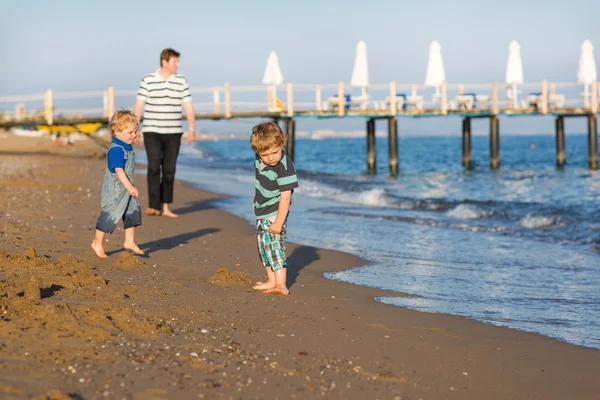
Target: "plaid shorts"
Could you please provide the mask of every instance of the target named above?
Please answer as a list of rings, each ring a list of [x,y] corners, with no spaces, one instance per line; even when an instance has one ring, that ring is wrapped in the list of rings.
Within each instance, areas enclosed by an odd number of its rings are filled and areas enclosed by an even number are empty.
[[[268,232],[268,227],[273,223],[267,219],[256,220],[258,249],[262,264],[265,267],[270,267],[272,271],[276,271],[287,266],[286,257],[287,244],[285,241],[285,236],[287,229],[287,221],[283,224],[282,229],[280,234],[275,234]]]

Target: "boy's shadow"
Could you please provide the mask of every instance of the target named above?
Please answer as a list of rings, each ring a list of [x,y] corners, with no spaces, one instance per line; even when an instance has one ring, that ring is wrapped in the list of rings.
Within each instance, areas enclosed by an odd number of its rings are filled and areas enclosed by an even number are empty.
[[[192,202],[188,202],[185,206],[172,210],[175,214],[182,215],[192,213],[198,211],[216,208],[211,204],[213,200],[212,200],[207,200]]]
[[[170,250],[175,248],[182,244],[187,244],[190,240],[209,234],[219,232],[221,229],[213,228],[206,228],[191,232],[185,233],[171,237],[159,239],[139,245],[140,249],[144,250],[145,254],[141,257],[147,258],[152,253],[158,250]],[[115,254],[124,251],[124,249],[120,249],[112,252],[107,252],[107,255]]]
[[[320,257],[317,252],[318,248],[307,246],[300,246],[295,248],[292,254],[287,259],[287,285],[289,289],[295,284],[300,271],[315,261],[319,261]]]

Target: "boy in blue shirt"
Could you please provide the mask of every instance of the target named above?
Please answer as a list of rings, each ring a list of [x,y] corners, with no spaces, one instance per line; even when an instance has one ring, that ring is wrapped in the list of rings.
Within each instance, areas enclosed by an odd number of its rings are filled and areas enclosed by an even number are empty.
[[[108,258],[102,245],[106,233],[112,234],[119,220],[123,220],[125,231],[124,249],[140,255],[145,254],[137,245],[134,240],[135,228],[141,224],[141,207],[136,199],[139,195],[138,189],[133,185],[134,180],[135,154],[132,145],[137,138],[139,124],[136,116],[130,110],[122,110],[115,113],[111,119],[109,125],[113,138],[107,154],[107,166],[102,187],[101,200],[102,210],[96,224],[95,237],[91,247],[99,258]]]
[[[287,244],[285,240],[285,236],[287,229],[287,220],[293,189],[298,187],[298,183],[294,164],[286,155],[283,150],[286,142],[286,138],[280,127],[272,122],[257,124],[252,130],[251,137],[251,147],[256,152],[255,167],[255,186],[254,207],[256,218],[257,238],[259,253],[262,264],[266,269],[268,281],[264,283],[259,283],[252,288],[267,294],[275,294],[288,295],[289,291],[286,285],[286,271],[287,263],[286,256]]]

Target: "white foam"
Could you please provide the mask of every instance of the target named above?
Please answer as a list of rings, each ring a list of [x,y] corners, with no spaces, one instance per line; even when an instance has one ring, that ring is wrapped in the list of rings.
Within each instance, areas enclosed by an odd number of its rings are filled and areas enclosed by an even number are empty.
[[[386,207],[390,205],[386,198],[384,189],[380,188],[372,189],[361,192],[347,192],[324,184],[320,184],[314,181],[308,180],[304,180],[297,193],[307,197],[322,198],[344,203],[357,204],[373,207]]]
[[[467,220],[478,219],[486,217],[490,215],[490,212],[487,211],[470,204],[460,204],[446,213],[446,215],[450,217],[462,220]]]
[[[195,144],[190,145],[182,142],[182,146],[180,148],[180,153],[197,159],[209,159],[209,158],[204,150],[199,146],[193,145]]]
[[[29,130],[27,129],[13,128],[12,131],[15,135],[19,136],[32,137],[38,137],[48,135],[48,131]]]
[[[232,179],[243,183],[254,183],[255,179],[254,175],[247,174],[241,175],[243,174],[237,174],[231,176]]]
[[[523,218],[519,221],[519,225],[525,228],[530,229],[535,229],[549,227],[556,224],[557,219],[553,217],[542,216],[529,214]]]

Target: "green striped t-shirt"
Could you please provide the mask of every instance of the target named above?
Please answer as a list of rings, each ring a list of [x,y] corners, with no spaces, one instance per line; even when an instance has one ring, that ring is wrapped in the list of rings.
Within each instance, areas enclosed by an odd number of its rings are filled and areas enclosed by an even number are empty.
[[[257,154],[255,161],[255,188],[254,207],[256,219],[268,219],[276,216],[277,214],[282,191],[292,190],[298,187],[297,177],[295,167],[292,161],[284,154],[279,163],[272,167],[263,163]]]

